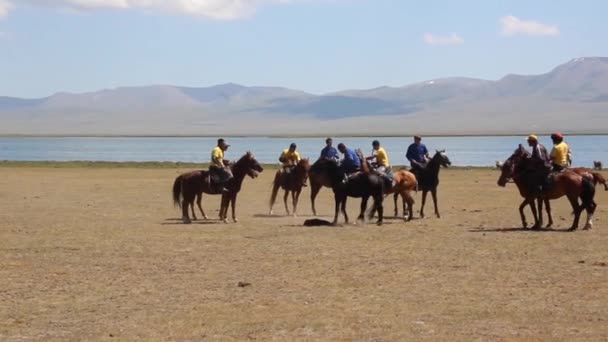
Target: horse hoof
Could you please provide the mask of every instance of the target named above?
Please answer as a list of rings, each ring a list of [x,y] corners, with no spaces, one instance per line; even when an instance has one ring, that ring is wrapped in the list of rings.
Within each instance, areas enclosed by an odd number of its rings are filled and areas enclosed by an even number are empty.
[[[208,220],[209,218],[206,216],[203,217],[204,220]]]
[[[571,227],[567,230],[570,231],[574,231],[578,228],[574,227]]]
[[[588,224],[584,226],[583,230],[590,230],[592,229],[592,225],[590,224]]]
[[[382,226],[383,224],[383,222],[379,221],[376,223],[378,226]]]
[[[233,222],[236,223],[238,223],[238,219],[237,218],[233,218]]]
[[[191,224],[191,220],[187,218],[183,218],[182,220],[184,224]]]
[[[548,229],[552,228],[552,223],[550,223],[546,225],[547,230]]]

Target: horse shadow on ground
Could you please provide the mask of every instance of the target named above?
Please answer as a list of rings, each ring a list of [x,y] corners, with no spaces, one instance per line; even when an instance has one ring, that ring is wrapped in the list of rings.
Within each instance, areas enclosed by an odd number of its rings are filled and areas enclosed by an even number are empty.
[[[566,229],[544,228],[537,229],[518,227],[481,227],[477,228],[473,228],[468,230],[469,232],[478,233],[490,233],[494,232],[501,233],[519,232],[526,233],[567,233],[573,231]]]
[[[218,219],[209,219],[207,220],[192,220],[190,225],[205,225],[220,224],[224,222]],[[165,219],[165,221],[160,223],[162,225],[188,225],[183,223],[181,218],[167,218],[169,219]]]

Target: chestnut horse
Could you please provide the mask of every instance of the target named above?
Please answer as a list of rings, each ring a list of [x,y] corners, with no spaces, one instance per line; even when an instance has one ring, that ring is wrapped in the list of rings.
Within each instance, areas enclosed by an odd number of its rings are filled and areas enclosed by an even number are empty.
[[[309,160],[305,158],[300,160],[289,174],[285,173],[282,169],[277,171],[273,182],[273,188],[270,201],[270,210],[269,214],[273,215],[273,206],[275,202],[279,188],[281,188],[285,191],[283,200],[284,200],[285,209],[288,216],[290,213],[287,202],[288,195],[291,191],[292,196],[293,210],[293,215],[297,217],[297,208],[298,200],[302,190],[303,185],[306,181],[308,177],[308,172],[310,168]]]
[[[527,224],[523,210],[526,205],[530,205],[534,216],[535,222],[533,229],[539,229],[542,225],[542,208],[543,202],[548,206],[548,200],[556,199],[566,195],[573,209],[574,216],[574,220],[569,230],[577,230],[581,212],[584,208],[587,212],[587,221],[584,229],[590,229],[592,226],[592,219],[596,206],[594,201],[595,189],[592,181],[568,169],[562,172],[551,174],[551,185],[548,189],[544,189],[540,194],[535,194],[531,193],[528,187],[530,183],[530,177],[535,177],[526,171],[530,169],[530,153],[520,144],[518,148],[504,163],[497,184],[504,187],[509,179],[513,179],[518,188],[520,194],[524,199],[519,208],[521,218],[523,227],[526,228]],[[534,199],[538,199],[538,214],[534,204]],[[580,197],[582,204],[577,201]]]
[[[235,207],[237,194],[241,190],[242,182],[247,174],[252,178],[256,178],[259,172],[263,171],[262,167],[250,151],[248,152],[236,162],[230,165],[234,177],[229,180],[224,186],[229,192],[219,192],[210,185],[209,178],[209,171],[201,170],[188,172],[180,175],[175,179],[173,187],[173,196],[174,204],[182,209],[182,221],[187,224],[191,222],[188,213],[188,207],[191,208],[193,219],[196,220],[196,216],[194,210],[194,198],[204,219],[208,219],[201,205],[202,197],[203,193],[214,195],[221,194],[220,213],[220,220],[227,222],[227,213],[229,204],[231,204],[232,212],[232,217],[235,223],[238,221],[235,214]]]
[[[412,170],[415,175],[418,182],[418,189],[422,191],[422,200],[420,212],[420,216],[424,219],[424,208],[427,194],[430,190],[432,196],[436,217],[440,218],[437,201],[437,190],[439,182],[439,172],[441,167],[447,167],[451,165],[451,162],[445,152],[445,150],[439,151],[437,149],[435,154],[423,169],[416,167]]]

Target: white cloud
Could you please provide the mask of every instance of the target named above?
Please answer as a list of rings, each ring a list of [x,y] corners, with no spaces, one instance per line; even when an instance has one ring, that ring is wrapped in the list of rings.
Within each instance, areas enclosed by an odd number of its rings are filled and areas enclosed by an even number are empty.
[[[167,12],[219,19],[236,19],[252,15],[258,7],[269,4],[281,4],[308,1],[310,0],[19,0],[19,4],[26,4],[36,6],[67,8],[79,10],[112,9],[121,10],[132,10],[162,12]],[[10,6],[9,0],[0,0],[0,17],[2,13],[2,4],[4,3]],[[9,10],[5,9],[5,14]]]
[[[7,16],[9,11],[12,7],[11,3],[8,2],[8,0],[0,0],[0,19],[5,18],[3,17]]]
[[[500,19],[502,30],[502,34],[506,36],[512,36],[520,34],[522,35],[539,36],[555,36],[560,34],[559,28],[557,26],[544,24],[533,20],[523,20],[514,16],[505,16]]]
[[[464,44],[464,39],[459,35],[455,33],[451,33],[447,35],[436,35],[429,33],[425,33],[423,36],[423,40],[428,44],[437,46],[454,45]]]

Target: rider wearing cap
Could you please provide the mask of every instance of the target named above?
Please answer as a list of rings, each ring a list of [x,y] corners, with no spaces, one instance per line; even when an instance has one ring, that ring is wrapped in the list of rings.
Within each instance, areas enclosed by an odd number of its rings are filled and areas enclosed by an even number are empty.
[[[550,154],[551,162],[553,167],[553,171],[561,171],[568,167],[569,152],[569,147],[563,140],[563,136],[561,132],[556,132],[550,135],[553,142],[553,147]]]
[[[211,163],[209,169],[211,174],[217,175],[219,179],[219,185],[221,185],[221,191],[225,192],[229,191],[224,186],[233,176],[228,164],[228,162],[224,160],[224,153],[230,145],[226,144],[225,140],[221,138],[217,140],[217,145],[212,149],[211,156]]]
[[[532,151],[530,158],[530,169],[525,171],[532,175],[529,177],[528,190],[532,193],[538,193],[542,191],[544,187],[548,187],[549,183],[547,177],[551,170],[550,159],[546,148],[538,140],[538,136],[531,134],[527,138],[528,145],[531,147]]]
[[[280,155],[279,160],[282,164],[282,172],[288,176],[294,168],[301,159],[300,154],[296,151],[297,147],[296,143],[291,143],[288,149],[284,149]],[[303,186],[307,186],[306,185],[304,180]]]

